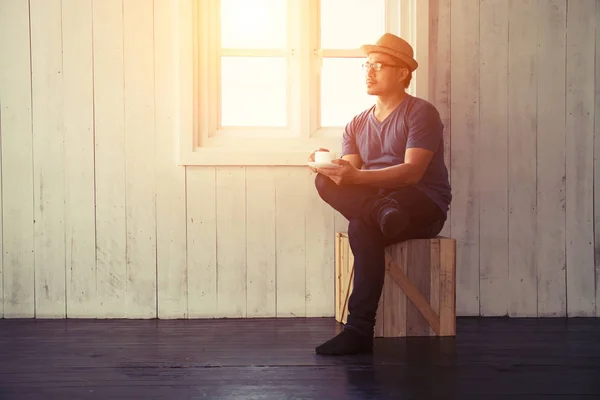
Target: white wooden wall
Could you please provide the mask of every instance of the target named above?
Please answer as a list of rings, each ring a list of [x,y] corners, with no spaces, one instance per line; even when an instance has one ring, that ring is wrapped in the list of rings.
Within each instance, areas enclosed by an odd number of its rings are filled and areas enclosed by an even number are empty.
[[[1,144],[0,317],[99,317],[159,318],[333,316],[333,232],[347,229],[346,221],[323,204],[315,194],[310,173],[305,168],[227,167],[221,168],[177,167],[173,156],[177,126],[173,80],[176,68],[169,44],[176,30],[166,0],[0,0],[0,122]],[[600,200],[600,168],[594,157],[600,150],[600,97],[600,50],[600,0],[431,0],[431,99],[439,108],[447,127],[447,150],[454,195],[451,217],[443,233],[458,239],[458,315],[565,316],[600,316],[600,260],[593,248],[600,248]]]

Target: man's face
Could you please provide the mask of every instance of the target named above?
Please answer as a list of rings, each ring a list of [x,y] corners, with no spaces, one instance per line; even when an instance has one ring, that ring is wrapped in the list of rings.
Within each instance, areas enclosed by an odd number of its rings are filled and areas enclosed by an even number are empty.
[[[387,54],[383,53],[370,53],[365,62],[365,64],[372,66],[365,71],[366,86],[367,94],[381,96],[396,92],[404,88],[404,81],[409,73],[408,69],[400,65],[399,61]],[[381,63],[381,69],[377,72],[377,63]]]

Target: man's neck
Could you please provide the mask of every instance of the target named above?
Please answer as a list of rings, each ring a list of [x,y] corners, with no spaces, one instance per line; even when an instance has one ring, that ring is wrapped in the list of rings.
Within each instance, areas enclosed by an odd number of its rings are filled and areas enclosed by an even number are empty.
[[[375,115],[380,122],[389,116],[393,110],[397,108],[400,103],[404,100],[407,95],[405,91],[400,91],[391,95],[383,96],[378,96],[375,106]]]

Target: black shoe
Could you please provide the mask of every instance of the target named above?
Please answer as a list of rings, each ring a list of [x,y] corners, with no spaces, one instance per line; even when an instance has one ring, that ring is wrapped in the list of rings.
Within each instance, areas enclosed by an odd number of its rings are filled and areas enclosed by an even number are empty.
[[[405,229],[408,224],[408,216],[397,208],[392,206],[388,206],[390,207],[385,207],[380,210],[378,222],[382,233],[386,239],[392,239],[396,237]]]
[[[373,337],[369,337],[353,331],[345,329],[335,337],[315,348],[316,354],[333,356],[348,355],[372,352],[373,344]]]
[[[409,219],[405,212],[402,211],[397,201],[391,198],[382,195],[375,199],[371,206],[372,217],[379,227],[385,239],[393,239],[399,235],[407,226],[409,222]]]

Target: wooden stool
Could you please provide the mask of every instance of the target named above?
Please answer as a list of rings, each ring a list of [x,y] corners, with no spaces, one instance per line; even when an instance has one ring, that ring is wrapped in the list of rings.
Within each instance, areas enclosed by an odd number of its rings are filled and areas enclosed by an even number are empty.
[[[436,336],[456,336],[456,326],[455,296],[456,288],[456,240],[451,238],[438,237],[431,239],[414,239],[386,247],[386,267],[385,280],[376,318],[375,337]],[[348,300],[353,287],[353,270],[354,258],[348,242],[348,234],[339,232],[336,235],[336,283],[335,288],[336,304],[335,317],[338,322],[346,323]]]

